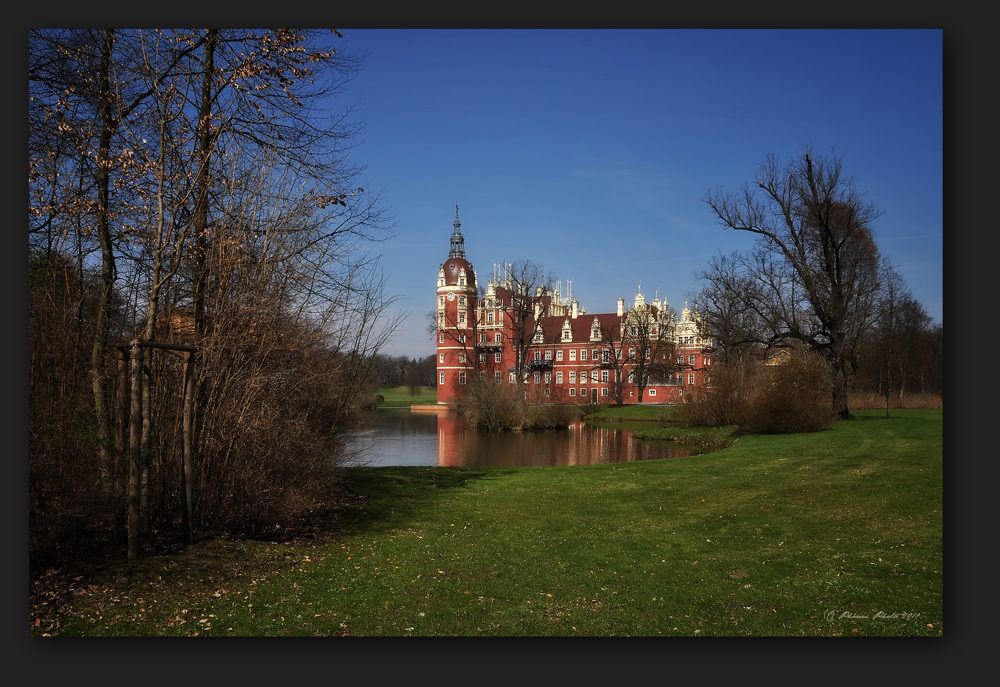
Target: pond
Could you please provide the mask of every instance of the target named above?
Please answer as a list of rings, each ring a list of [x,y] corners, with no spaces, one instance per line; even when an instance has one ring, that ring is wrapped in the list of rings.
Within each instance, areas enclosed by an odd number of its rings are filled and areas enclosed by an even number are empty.
[[[350,443],[350,465],[361,466],[521,467],[528,466],[565,466],[628,462],[679,457],[708,452],[695,447],[681,447],[667,441],[643,441],[637,438],[636,432],[657,426],[652,423],[635,423],[617,426],[594,426],[578,420],[565,430],[547,430],[516,432],[487,432],[469,428],[458,413],[414,413],[407,409],[380,409],[375,427],[355,433]]]

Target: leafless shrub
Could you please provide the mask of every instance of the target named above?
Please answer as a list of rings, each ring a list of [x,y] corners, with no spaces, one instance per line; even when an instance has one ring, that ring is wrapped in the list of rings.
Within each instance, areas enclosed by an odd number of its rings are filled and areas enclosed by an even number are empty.
[[[784,433],[813,432],[829,427],[834,419],[831,407],[832,381],[828,365],[816,354],[796,348],[782,365],[766,366],[750,358],[734,359],[717,365],[712,378],[712,387],[692,397],[686,409],[687,422],[695,426],[738,425],[742,431],[749,433]]]

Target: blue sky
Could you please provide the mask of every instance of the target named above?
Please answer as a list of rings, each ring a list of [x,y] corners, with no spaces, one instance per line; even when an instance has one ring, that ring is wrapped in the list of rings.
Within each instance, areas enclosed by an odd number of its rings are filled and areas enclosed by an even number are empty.
[[[530,259],[572,284],[573,294],[589,312],[613,311],[619,296],[631,301],[640,283],[647,297],[657,293],[680,311],[687,295],[700,288],[695,276],[716,253],[749,248],[753,237],[722,230],[701,198],[712,188],[736,191],[752,178],[768,153],[787,161],[810,145],[816,153],[839,155],[858,186],[884,213],[874,226],[879,249],[894,262],[933,320],[943,324],[942,31],[926,30],[342,30],[349,50],[367,53],[365,65],[331,108],[358,105],[354,117],[364,124],[351,160],[368,168],[363,176],[368,189],[382,191],[385,211],[394,218],[396,237],[373,248],[381,255],[389,291],[400,296],[399,306],[409,312],[387,352],[416,358],[434,353],[424,315],[434,307],[437,269],[446,257],[457,202],[468,256],[484,282],[496,261]]]

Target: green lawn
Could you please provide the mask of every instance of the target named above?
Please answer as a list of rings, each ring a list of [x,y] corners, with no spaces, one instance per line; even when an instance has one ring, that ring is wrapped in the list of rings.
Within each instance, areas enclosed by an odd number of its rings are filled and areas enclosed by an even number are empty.
[[[394,407],[417,405],[432,405],[437,403],[437,391],[436,387],[425,386],[417,387],[417,395],[411,395],[409,386],[398,386],[396,387],[380,387],[377,392],[385,400],[378,404],[379,406]]]
[[[348,471],[349,486],[361,497],[347,512],[344,533],[325,543],[279,544],[212,542],[177,556],[115,567],[87,593],[74,597],[68,612],[30,629],[32,634],[89,635],[200,635],[537,636],[939,636],[943,628],[942,477],[942,410],[899,410],[890,421],[870,410],[817,435],[747,436],[725,451],[686,458],[566,468],[356,468]]]

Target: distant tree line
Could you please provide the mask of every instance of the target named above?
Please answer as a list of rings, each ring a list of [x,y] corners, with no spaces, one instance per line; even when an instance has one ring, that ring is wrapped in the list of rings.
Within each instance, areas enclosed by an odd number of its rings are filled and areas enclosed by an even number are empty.
[[[29,473],[31,550],[47,551],[90,534],[108,533],[117,544],[133,507],[128,489],[138,489],[143,547],[177,524],[182,424],[183,362],[166,350],[142,348],[140,389],[129,389],[129,343],[136,340],[195,346],[193,511],[197,527],[227,532],[258,531],[303,516],[322,505],[336,481],[338,431],[348,425],[359,399],[371,391],[376,359],[398,320],[369,245],[390,235],[391,224],[379,208],[379,196],[358,185],[362,169],[346,161],[357,127],[348,108],[338,112],[325,109],[361,66],[361,57],[338,51],[338,32],[224,29],[182,30],[67,29],[30,31],[28,50]],[[142,444],[138,465],[127,449],[134,438]],[[131,416],[133,390],[142,407],[138,423]]]
[[[417,387],[425,386],[436,387],[437,363],[435,355],[429,355],[419,359],[402,356],[392,356],[380,354],[374,357],[373,366],[378,386],[408,386],[415,395]]]

